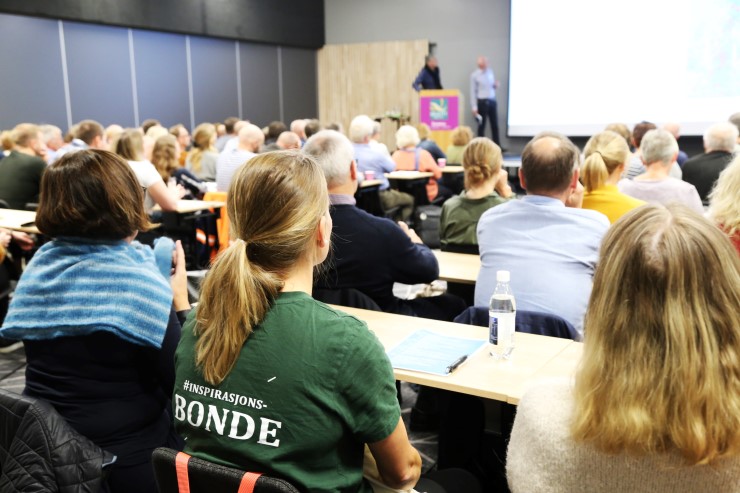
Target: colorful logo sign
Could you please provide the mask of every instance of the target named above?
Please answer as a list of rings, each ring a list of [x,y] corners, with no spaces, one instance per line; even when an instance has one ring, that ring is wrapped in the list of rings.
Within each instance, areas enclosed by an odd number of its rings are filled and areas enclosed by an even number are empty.
[[[428,125],[432,131],[445,130],[452,130],[459,125],[459,95],[442,96],[437,95],[433,96],[420,96],[420,121]]]

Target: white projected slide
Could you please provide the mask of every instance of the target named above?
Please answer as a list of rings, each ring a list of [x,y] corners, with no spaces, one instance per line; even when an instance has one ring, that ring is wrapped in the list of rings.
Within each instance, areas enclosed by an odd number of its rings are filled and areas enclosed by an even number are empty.
[[[608,123],[621,122],[630,125],[645,120],[659,124],[670,121],[681,122],[683,135],[701,135],[710,124],[727,120],[732,113],[740,111],[740,0],[511,0],[511,27],[508,130],[511,136],[530,136],[545,130],[553,130],[574,136],[587,136],[602,130]]]

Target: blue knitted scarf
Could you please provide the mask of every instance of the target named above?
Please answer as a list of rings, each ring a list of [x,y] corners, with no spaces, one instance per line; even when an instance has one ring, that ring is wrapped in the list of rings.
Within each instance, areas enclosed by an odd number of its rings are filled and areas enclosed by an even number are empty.
[[[110,332],[127,341],[140,345],[160,348],[167,328],[173,296],[168,280],[174,242],[166,238],[159,239],[154,250],[137,242],[128,243],[124,241],[98,242],[77,238],[59,238],[44,245],[38,250],[20,278],[3,325],[0,329],[0,336],[11,339],[45,340],[68,336],[82,336],[98,331]]]

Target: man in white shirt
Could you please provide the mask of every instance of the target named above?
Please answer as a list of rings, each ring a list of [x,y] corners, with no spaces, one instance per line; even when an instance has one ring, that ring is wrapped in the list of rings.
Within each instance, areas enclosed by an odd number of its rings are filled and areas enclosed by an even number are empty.
[[[495,92],[499,85],[491,68],[489,67],[487,58],[483,56],[479,56],[477,61],[478,69],[471,74],[470,81],[470,99],[472,107],[472,111],[478,122],[478,136],[485,136],[486,119],[490,120],[492,132],[492,140],[500,146],[499,132],[497,118],[497,109],[496,96]]]
[[[258,151],[264,142],[265,135],[260,128],[252,124],[247,124],[240,129],[237,138],[238,145],[231,149],[225,149],[219,156],[217,162],[216,178],[218,191],[228,191],[231,180],[236,170],[252,158]]]

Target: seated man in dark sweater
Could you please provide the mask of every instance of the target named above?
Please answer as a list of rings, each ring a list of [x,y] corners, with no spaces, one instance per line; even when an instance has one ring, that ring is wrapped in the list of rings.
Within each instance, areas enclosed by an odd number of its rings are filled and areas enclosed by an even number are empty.
[[[392,290],[394,282],[407,284],[428,283],[438,278],[439,272],[437,260],[431,250],[423,244],[417,234],[403,223],[397,224],[388,219],[374,216],[356,207],[354,197],[357,187],[357,171],[352,144],[344,135],[332,130],[324,130],[312,136],[302,150],[315,158],[324,171],[329,189],[333,224],[333,245],[328,270],[316,277],[315,287],[328,289],[355,288],[372,298],[383,311],[443,320],[451,320],[467,307],[461,298],[448,294],[427,298],[404,300],[395,297]]]

